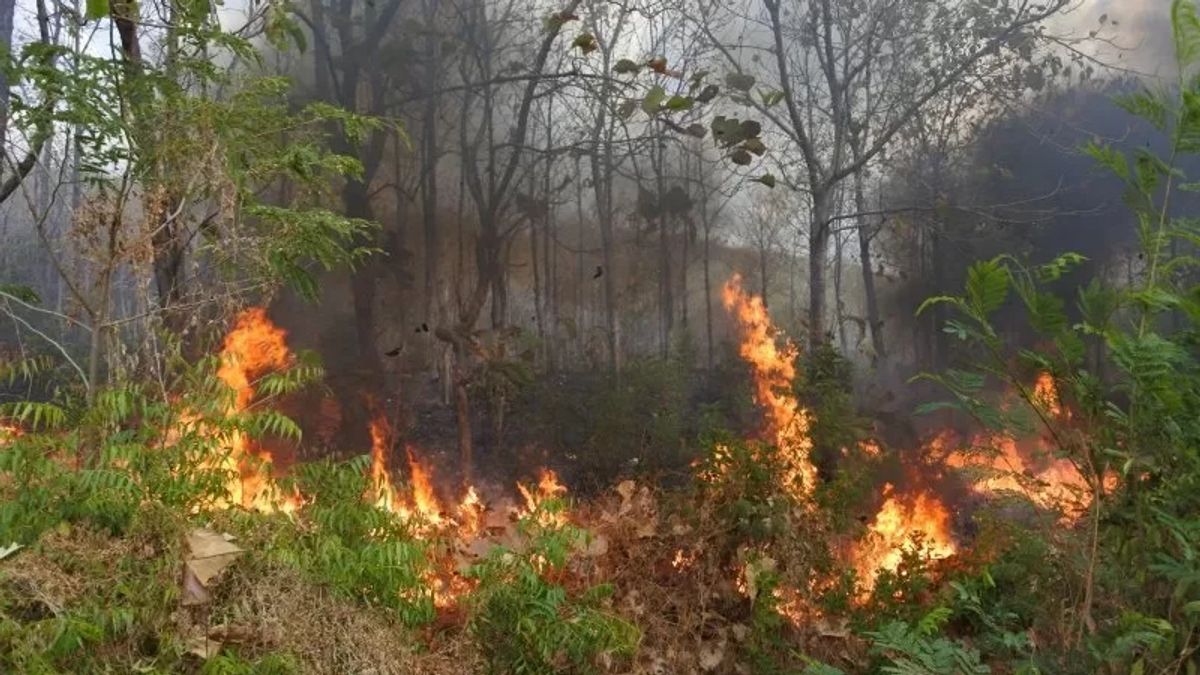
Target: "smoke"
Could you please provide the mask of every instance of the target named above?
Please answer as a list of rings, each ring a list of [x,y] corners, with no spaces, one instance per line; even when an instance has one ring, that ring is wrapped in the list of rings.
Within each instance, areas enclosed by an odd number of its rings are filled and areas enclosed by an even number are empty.
[[[1087,35],[1095,30],[1102,43],[1089,46],[1088,52],[1101,61],[1117,68],[1135,72],[1152,79],[1171,80],[1174,76],[1174,62],[1170,23],[1170,0],[1085,0],[1079,8],[1067,16],[1067,29],[1077,35]]]

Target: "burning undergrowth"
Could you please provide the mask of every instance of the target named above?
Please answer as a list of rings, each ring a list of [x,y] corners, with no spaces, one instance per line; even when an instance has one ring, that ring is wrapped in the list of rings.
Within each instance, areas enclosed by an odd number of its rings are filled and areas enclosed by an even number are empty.
[[[764,305],[733,278],[724,286],[723,301],[734,321],[762,423],[750,439],[718,432],[694,465],[691,487],[667,490],[630,479],[585,500],[576,500],[554,471],[532,465],[513,487],[456,483],[459,472],[406,438],[386,404],[369,392],[352,399],[304,393],[292,374],[306,362],[288,348],[287,336],[259,307],[245,311],[233,322],[217,361],[217,378],[232,393],[219,412],[229,419],[264,418],[264,434],[250,435],[241,424],[231,430],[186,411],[172,436],[204,435],[213,449],[203,466],[225,477],[224,496],[198,509],[235,530],[256,514],[274,514],[266,531],[251,527],[244,547],[284,551],[258,558],[219,590],[213,610],[256,637],[240,645],[245,652],[283,646],[311,663],[324,658],[277,624],[326,583],[340,599],[324,608],[341,617],[349,599],[396,611],[403,624],[426,627],[421,637],[434,653],[459,655],[427,672],[447,672],[473,658],[501,664],[539,652],[539,663],[552,670],[585,664],[616,672],[738,672],[801,655],[855,660],[867,648],[847,627],[859,617],[896,603],[917,602],[946,576],[981,562],[971,518],[977,511],[1013,501],[1063,527],[1072,527],[1102,486],[1089,486],[1073,464],[1053,454],[1053,438],[938,429],[915,448],[893,448],[874,438],[843,449],[839,471],[864,485],[865,495],[831,508],[830,489],[813,464],[812,416],[796,393],[798,349],[775,330]],[[306,413],[321,442],[358,437],[366,454],[348,464],[301,461],[291,429],[271,414],[279,410]],[[1071,414],[1048,374],[1028,384],[1040,415],[1069,424]],[[340,663],[353,663],[356,641],[332,641]],[[0,436],[0,444],[13,442],[22,432],[11,424]],[[325,617],[307,624],[316,633],[334,628]],[[359,632],[385,636],[373,622]],[[357,437],[345,429],[360,423]]]

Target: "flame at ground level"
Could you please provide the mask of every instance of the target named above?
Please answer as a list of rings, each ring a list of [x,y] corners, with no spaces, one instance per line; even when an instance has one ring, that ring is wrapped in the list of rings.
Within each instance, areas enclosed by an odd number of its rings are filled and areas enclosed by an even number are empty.
[[[725,307],[732,314],[741,336],[739,347],[740,355],[753,369],[755,402],[763,409],[769,438],[779,450],[788,465],[788,475],[781,477],[786,488],[797,489],[804,495],[810,494],[816,483],[817,471],[811,461],[812,441],[809,435],[810,422],[807,411],[801,407],[792,389],[796,375],[795,360],[798,354],[796,347],[790,343],[781,348],[776,341],[776,331],[761,297],[749,294],[742,288],[740,275],[734,274],[723,287],[722,296]]]
[[[286,343],[286,332],[271,321],[263,307],[252,307],[240,313],[224,340],[217,375],[233,392],[234,397],[225,413],[230,416],[245,412],[253,405],[256,394],[256,382],[265,375],[285,369],[295,361]],[[299,506],[300,498],[294,491],[290,494],[280,488],[274,481],[274,457],[243,433],[234,431],[228,438],[224,452],[211,460],[210,467],[221,469],[232,476],[226,486],[229,496],[228,504],[264,512],[292,512]]]
[[[952,537],[950,513],[938,497],[924,490],[908,495],[895,495],[891,484],[884,484],[885,501],[868,528],[868,533],[853,551],[853,564],[865,590],[872,590],[880,571],[896,572],[906,553],[915,551],[929,560],[944,559],[956,553],[957,547]]]

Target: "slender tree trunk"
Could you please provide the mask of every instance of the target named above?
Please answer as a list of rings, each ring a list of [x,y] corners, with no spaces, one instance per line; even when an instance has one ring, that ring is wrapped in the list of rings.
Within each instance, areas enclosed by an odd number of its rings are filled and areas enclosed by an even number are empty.
[[[759,241],[759,267],[760,293],[764,309],[769,306],[769,280],[768,276],[769,264],[769,243],[764,239]],[[760,232],[760,236],[765,236],[765,232]]]
[[[882,321],[878,302],[871,245],[875,233],[871,231],[867,216],[859,215],[857,233],[867,319],[866,323],[872,340],[873,363],[881,363],[885,361],[886,355]],[[854,191],[855,209],[857,213],[864,214],[867,209],[863,169],[854,173]]]
[[[423,316],[428,321],[431,316],[431,308],[434,297],[439,269],[440,249],[437,216],[438,203],[437,146],[436,114],[437,110],[436,97],[431,96],[427,99],[424,114],[422,132],[422,163],[420,184],[423,226],[424,270],[424,283]]]
[[[374,265],[369,262],[351,274],[351,285],[357,340],[358,355],[364,368],[372,372],[382,372],[382,364],[375,343],[375,300],[377,289]],[[342,192],[343,202],[348,216],[369,220],[373,220],[373,214],[369,199],[367,186],[363,182],[356,180],[349,180],[345,185]]]
[[[543,309],[544,292],[540,257],[539,252],[539,237],[538,224],[541,219],[536,217],[531,217],[529,224],[529,235],[534,301],[534,319],[541,350],[545,350],[546,333],[544,324]],[[534,172],[530,170],[529,179],[529,192],[531,200],[535,199],[535,179]]]
[[[831,213],[831,192],[826,189],[817,189],[812,192],[812,219],[809,236],[809,290],[810,302],[808,314],[808,332],[810,349],[816,349],[826,338],[825,316],[826,312],[826,281],[825,266],[829,241],[829,221]]]
[[[661,349],[661,356],[666,359],[670,352],[674,318],[673,279],[671,269],[671,245],[668,224],[671,220],[665,203],[665,186],[663,172],[663,150],[657,136],[651,157],[658,202],[659,257],[659,296]]]
[[[844,243],[843,237],[840,233],[835,235],[834,293],[835,303],[835,313],[840,347],[843,354],[848,354],[848,343],[845,326],[845,313],[843,287]]]
[[[11,40],[13,31],[15,0],[0,0],[0,48],[7,54],[11,53],[12,44]],[[0,71],[0,147],[7,147],[6,142],[8,125],[10,97],[9,84],[5,73]]]
[[[461,468],[462,468],[464,485],[471,485],[473,481],[473,454],[472,421],[466,376],[462,371],[462,364],[466,362],[467,356],[460,343],[456,343],[454,353],[453,379],[455,407]]]

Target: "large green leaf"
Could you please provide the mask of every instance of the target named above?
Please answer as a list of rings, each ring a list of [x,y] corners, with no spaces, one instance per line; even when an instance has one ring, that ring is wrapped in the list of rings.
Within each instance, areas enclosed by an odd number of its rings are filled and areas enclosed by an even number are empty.
[[[1200,57],[1200,20],[1194,0],[1175,0],[1172,9],[1172,22],[1177,59],[1180,66],[1185,68],[1195,63]]]
[[[1009,273],[997,260],[978,261],[969,268],[966,288],[968,302],[979,315],[979,318],[983,318],[999,309],[1005,302],[1009,288]]]
[[[96,20],[108,16],[110,12],[110,7],[109,0],[86,0],[86,18],[89,20]]]

